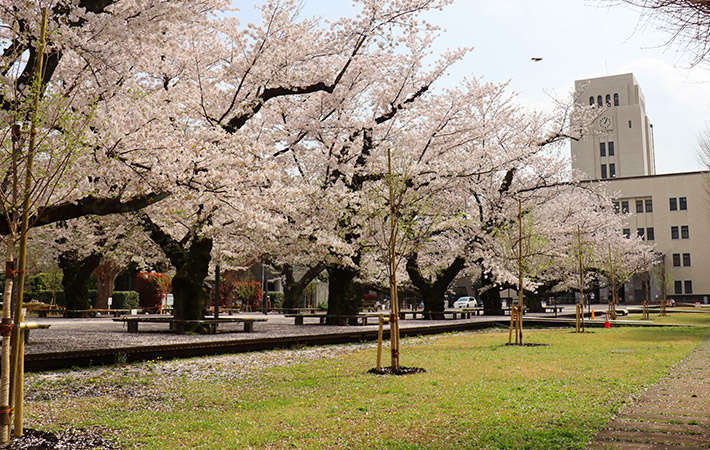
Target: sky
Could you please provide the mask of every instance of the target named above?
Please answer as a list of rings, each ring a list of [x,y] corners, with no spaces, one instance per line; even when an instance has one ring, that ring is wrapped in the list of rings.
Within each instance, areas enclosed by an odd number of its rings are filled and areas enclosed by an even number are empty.
[[[689,68],[689,55],[683,54],[679,45],[666,45],[670,36],[657,28],[657,24],[641,17],[639,9],[625,5],[609,7],[607,2],[596,0],[455,0],[454,4],[441,11],[429,13],[424,18],[444,29],[433,50],[439,52],[460,47],[474,47],[473,52],[451,69],[450,74],[440,86],[454,85],[466,76],[474,76],[490,82],[510,82],[510,88],[524,106],[544,111],[552,110],[552,97],[565,98],[573,90],[575,80],[630,72],[634,74],[646,99],[646,113],[654,127],[656,173],[672,173],[700,170],[698,136],[710,124],[710,72],[704,67]],[[329,19],[352,14],[351,0],[303,0],[303,15]],[[259,18],[251,8],[242,6],[243,20]],[[543,58],[541,62],[532,62],[532,57]]]

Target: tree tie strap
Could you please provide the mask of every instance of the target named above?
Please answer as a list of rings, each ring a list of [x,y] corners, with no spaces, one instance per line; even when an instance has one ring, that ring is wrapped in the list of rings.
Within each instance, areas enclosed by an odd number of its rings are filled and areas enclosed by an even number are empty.
[[[8,318],[3,318],[1,323],[0,324],[0,336],[10,336],[13,328],[12,319]]]
[[[12,423],[11,419],[11,415],[13,411],[13,408],[9,406],[0,406],[0,425],[9,425]]]

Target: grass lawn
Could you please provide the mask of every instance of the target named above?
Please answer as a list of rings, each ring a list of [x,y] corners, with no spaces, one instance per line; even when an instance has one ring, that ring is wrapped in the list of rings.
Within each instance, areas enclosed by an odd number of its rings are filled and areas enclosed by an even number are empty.
[[[670,308],[667,316],[662,316],[658,313],[650,313],[649,316],[652,322],[662,324],[689,325],[704,326],[710,326],[710,311],[700,312],[690,312],[686,313],[682,312],[677,312]],[[641,320],[641,314],[631,314],[624,317],[620,316],[619,319],[637,320]]]
[[[150,448],[376,448],[406,449],[425,448],[584,448],[588,441],[633,395],[660,378],[710,332],[710,328],[651,329],[618,327],[579,334],[564,330],[536,330],[526,332],[525,341],[550,345],[537,347],[506,347],[507,331],[473,332],[403,340],[402,365],[424,367],[428,373],[397,377],[374,376],[364,372],[374,366],[375,348],[369,344],[351,346],[257,353],[177,361],[163,361],[53,374],[27,375],[26,427],[49,429],[107,427],[121,444]]]

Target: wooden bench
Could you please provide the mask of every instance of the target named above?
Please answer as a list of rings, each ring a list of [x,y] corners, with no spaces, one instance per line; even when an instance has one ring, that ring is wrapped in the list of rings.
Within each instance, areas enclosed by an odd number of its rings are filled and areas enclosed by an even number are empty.
[[[65,308],[39,308],[37,309],[27,309],[27,315],[34,314],[38,315],[36,316],[40,318],[45,318],[49,316],[59,316],[64,314]]]
[[[370,317],[377,317],[377,315],[366,314],[348,315],[330,315],[318,313],[307,313],[303,314],[286,314],[285,317],[291,318],[295,318],[295,325],[304,325],[304,318],[318,318],[320,324],[325,324],[327,319],[329,318],[337,320],[338,325],[345,326],[352,320],[362,325],[367,325],[368,319]]]
[[[505,307],[503,308],[502,308],[504,315],[510,315],[511,307]],[[523,315],[524,315],[528,312],[528,308],[524,306],[523,311]]]
[[[180,320],[169,317],[151,317],[126,316],[118,318],[114,318],[113,321],[126,323],[128,333],[138,333],[138,323],[165,323],[169,324],[169,329],[179,334],[184,334],[186,325],[203,325],[207,326],[208,334],[216,334],[218,325],[226,323],[244,323],[244,332],[253,332],[253,326],[254,322],[265,322],[266,318],[218,318],[220,319],[209,318],[193,320]]]

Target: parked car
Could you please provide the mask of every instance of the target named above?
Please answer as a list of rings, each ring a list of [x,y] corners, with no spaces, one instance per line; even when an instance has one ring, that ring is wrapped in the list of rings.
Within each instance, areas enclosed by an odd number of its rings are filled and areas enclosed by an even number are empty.
[[[474,308],[478,306],[478,301],[473,297],[467,296],[465,297],[461,297],[456,300],[453,305],[454,308]]]

